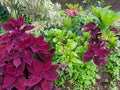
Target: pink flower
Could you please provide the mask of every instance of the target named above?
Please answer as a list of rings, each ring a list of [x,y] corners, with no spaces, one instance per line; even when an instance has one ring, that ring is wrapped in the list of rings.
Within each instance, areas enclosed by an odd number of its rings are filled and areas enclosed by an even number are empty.
[[[72,17],[77,16],[75,15],[79,12],[77,8],[72,8],[74,9],[66,9],[66,13],[67,15]]]

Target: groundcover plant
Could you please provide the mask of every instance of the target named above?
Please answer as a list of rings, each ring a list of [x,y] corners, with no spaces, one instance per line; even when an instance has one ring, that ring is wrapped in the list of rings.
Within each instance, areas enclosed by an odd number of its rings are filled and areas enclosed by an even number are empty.
[[[56,71],[58,67],[58,65],[52,64],[52,54],[54,53],[54,49],[51,50],[49,49],[50,45],[45,41],[44,40],[44,36],[42,35],[37,38],[33,36],[30,34],[26,33],[26,31],[31,30],[35,27],[34,26],[26,25],[24,19],[21,17],[16,20],[9,18],[10,23],[2,24],[2,28],[10,32],[3,34],[0,38],[0,90],[61,90],[59,89],[61,88],[53,89],[54,85],[54,80],[56,80],[59,75],[58,74]]]

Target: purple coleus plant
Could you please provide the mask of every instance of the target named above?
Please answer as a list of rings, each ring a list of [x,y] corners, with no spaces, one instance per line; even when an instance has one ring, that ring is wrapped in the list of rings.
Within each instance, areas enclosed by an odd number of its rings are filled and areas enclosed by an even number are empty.
[[[90,38],[89,42],[88,49],[84,54],[83,62],[87,62],[93,60],[94,63],[98,66],[102,66],[107,64],[106,59],[106,58],[110,53],[110,51],[106,48],[106,44],[109,42],[106,40],[102,40],[101,37],[102,33],[100,32],[100,28],[93,22],[91,22],[87,24],[86,23],[85,27],[83,31],[86,32],[90,32],[91,37]]]
[[[35,27],[34,26],[26,25],[24,19],[21,17],[16,20],[9,18],[10,23],[2,24],[2,28],[10,32],[6,33],[0,37],[0,90],[54,90],[53,87],[54,85],[54,80],[56,80],[59,75],[58,74],[56,71],[58,67],[58,65],[53,65],[52,62],[52,56],[54,52],[54,50],[49,50],[50,46],[45,40],[44,42],[44,37],[43,35],[38,37],[38,38],[35,37],[30,34],[26,33],[26,31],[31,30]],[[60,88],[56,88],[55,90],[60,90]]]

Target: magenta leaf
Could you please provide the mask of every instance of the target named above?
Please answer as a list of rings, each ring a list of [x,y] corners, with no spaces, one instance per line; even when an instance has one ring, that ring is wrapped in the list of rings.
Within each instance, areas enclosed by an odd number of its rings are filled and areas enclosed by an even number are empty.
[[[94,22],[89,22],[91,23],[88,23],[85,25],[84,32],[87,32],[93,30],[94,27],[95,29],[96,25]]]
[[[25,22],[23,17],[19,17],[17,21],[18,23],[18,25],[19,27],[23,25]]]
[[[10,61],[14,59],[19,57],[20,56],[19,52],[15,51],[17,52],[13,51],[10,51],[12,52],[9,52],[6,56],[4,60],[6,61]]]
[[[45,70],[49,70],[50,69],[52,65],[52,61],[48,61],[45,65],[44,63],[43,69]]]
[[[51,66],[51,68],[47,71],[45,72],[44,77],[47,81],[48,80],[52,81],[57,79],[59,75],[58,74],[56,71],[56,69],[59,67],[56,65],[55,65]]]
[[[0,75],[3,75],[3,67],[0,67]]]
[[[34,88],[34,90],[42,90],[41,87],[41,85],[37,84]]]
[[[16,68],[15,68],[11,65],[7,65],[6,69],[6,73],[10,75],[14,75],[16,70]]]
[[[93,57],[84,57],[83,62],[87,62],[91,61]]]
[[[43,80],[41,83],[41,88],[44,90],[52,90],[53,86],[53,82],[51,81]]]
[[[118,32],[117,28],[111,28],[109,29],[115,33],[119,33]]]
[[[14,67],[15,65],[17,69],[21,63],[21,59],[19,58],[17,58],[13,60]]]
[[[4,57],[6,46],[6,44],[0,44],[0,58]]]
[[[13,24],[6,23],[8,24],[2,24],[2,28],[9,31],[13,31],[15,28],[11,25]]]
[[[6,77],[5,75],[4,84],[3,82],[3,87],[6,87],[13,84],[15,82],[16,78],[12,76],[8,75]]]
[[[14,18],[9,18],[10,23],[15,27],[19,28],[24,24],[24,20],[21,16],[20,18],[17,19],[19,20],[12,19]]]
[[[3,61],[0,61],[0,67],[3,67],[5,64]]]
[[[39,40],[43,41],[44,39],[44,35],[42,35],[38,37],[37,40]]]
[[[85,52],[84,55],[86,57],[90,57],[94,56],[94,51],[93,50],[89,50]]]
[[[20,77],[16,80],[15,85],[15,87],[19,90],[25,90],[26,86],[24,84],[26,80],[24,77]]]
[[[22,31],[26,31],[31,30],[35,28],[34,26],[25,26],[22,30]]]
[[[85,25],[84,33],[85,32],[90,31],[91,37],[89,41],[88,49],[84,54],[83,62],[87,62],[93,60],[93,61],[97,66],[106,65],[107,61],[106,63],[106,58],[110,53],[111,52],[107,49],[106,48],[106,43],[109,41],[103,40],[101,39],[102,33],[100,32],[100,28],[97,26],[96,25],[94,22],[91,22]]]
[[[6,49],[8,52],[8,54],[13,47],[14,45],[14,42],[12,41],[8,43],[7,42]]]
[[[93,39],[96,35],[97,35],[100,30],[99,28],[96,28],[90,31],[92,32],[90,33]]]
[[[50,46],[48,42],[44,41],[44,35],[42,35],[37,38],[30,34],[25,31],[31,30],[35,27],[31,25],[24,25],[25,22],[22,16],[16,20],[12,18],[9,18],[10,23],[4,24],[2,25],[3,29],[10,31],[10,32],[7,33],[2,35],[0,38],[0,90],[11,90],[15,89],[20,90],[53,90],[54,83],[53,85],[54,80],[56,80],[58,76],[58,74],[56,71],[58,67],[58,65],[52,65],[52,56],[55,50],[50,50]],[[78,12],[75,8],[74,11],[73,9],[75,15]]]
[[[28,86],[30,86],[30,87],[35,85],[39,83],[42,79],[42,77],[40,76],[34,76],[34,74],[31,78],[30,82],[29,82]]]
[[[43,63],[42,62],[38,60],[34,60],[33,62],[33,66],[37,72],[39,72],[43,71]]]
[[[33,62],[33,58],[32,53],[30,50],[24,50],[24,52],[22,54],[22,58],[24,62],[31,66],[32,62]]]
[[[99,67],[101,65],[101,61],[99,57],[100,56],[95,56],[93,61],[94,61],[95,64]]]
[[[17,44],[15,48],[13,49],[18,50],[24,49],[30,45],[32,40],[30,39],[32,38],[28,38],[22,41],[19,41],[18,46]]]
[[[0,42],[5,43],[9,42],[11,39],[9,38],[9,34],[7,32],[5,35],[4,33],[0,39]]]
[[[0,84],[4,82],[4,76],[1,75],[0,78]],[[0,88],[0,90],[1,90],[1,89]]]
[[[9,18],[10,23],[11,23],[15,28],[18,24],[17,20],[13,19],[14,18]]]

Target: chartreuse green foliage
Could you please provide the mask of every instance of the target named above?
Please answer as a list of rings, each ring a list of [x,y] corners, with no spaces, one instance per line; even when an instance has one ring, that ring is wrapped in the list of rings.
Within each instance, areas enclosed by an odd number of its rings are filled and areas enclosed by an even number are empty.
[[[56,51],[54,55],[54,63],[60,64],[60,68],[59,73],[60,71],[60,76],[58,80],[57,80],[55,85],[61,87],[65,89],[72,90],[82,90],[86,88],[89,88],[91,84],[95,84],[95,79],[100,77],[97,73],[96,75],[97,70],[96,66],[92,63],[84,63],[82,62],[83,54],[87,49],[87,45],[88,45],[87,39],[89,38],[89,33],[85,33],[81,36],[79,36],[74,33],[70,30],[50,29],[52,30],[47,30],[45,31],[46,39],[52,46],[52,48],[56,48]],[[70,83],[73,87],[72,89],[68,86],[67,88],[66,83]]]
[[[102,29],[107,29],[111,26],[113,25],[116,20],[120,19],[120,12],[115,12],[109,9],[111,7],[109,6],[103,8],[99,7],[92,7],[92,12],[94,15],[94,16],[98,18],[100,25],[102,25]]]
[[[74,4],[74,5],[66,3],[66,5],[69,9],[78,8],[79,8],[79,4]]]

